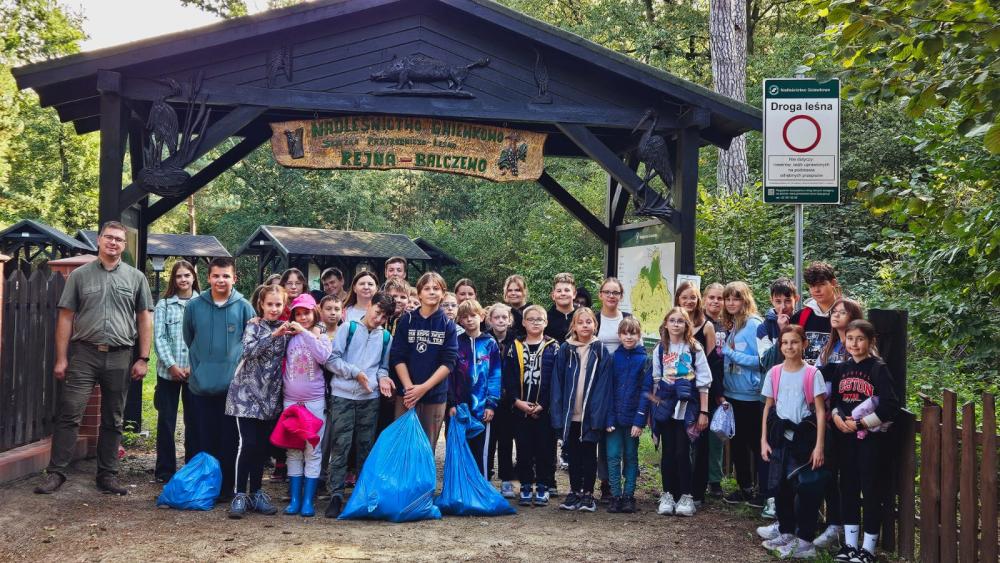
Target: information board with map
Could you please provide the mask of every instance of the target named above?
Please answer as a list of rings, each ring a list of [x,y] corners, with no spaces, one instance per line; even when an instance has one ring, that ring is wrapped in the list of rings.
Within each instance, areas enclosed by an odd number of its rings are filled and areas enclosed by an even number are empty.
[[[657,221],[621,227],[618,232],[618,277],[624,288],[620,309],[635,316],[642,326],[644,343],[648,348],[659,341],[659,328],[667,311],[671,306],[677,267],[677,254],[678,236],[665,225]]]

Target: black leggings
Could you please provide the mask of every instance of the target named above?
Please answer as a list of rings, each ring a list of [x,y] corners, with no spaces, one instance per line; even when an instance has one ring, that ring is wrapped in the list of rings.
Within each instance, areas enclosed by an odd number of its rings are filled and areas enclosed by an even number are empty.
[[[579,493],[593,494],[597,470],[597,442],[581,441],[581,424],[573,421],[570,425],[562,448],[566,452],[568,459],[571,491]]]
[[[753,489],[757,461],[760,457],[760,448],[762,405],[759,401],[746,401],[727,399],[733,410],[735,421],[735,435],[730,442],[732,459],[735,467],[736,478],[740,488],[744,490]]]
[[[269,452],[269,431],[273,422],[250,418],[236,417],[236,423],[238,434],[238,445],[235,472],[236,477],[234,493],[253,493],[261,489],[262,483],[263,468]]]
[[[671,419],[664,423],[658,425],[661,443],[661,468],[662,491],[671,493],[676,498],[686,494],[691,494],[692,488],[692,468],[690,454],[690,441],[685,428],[684,421],[675,420]]]
[[[822,499],[822,493],[808,486],[800,487],[797,483],[797,476],[790,479],[783,477],[774,493],[776,504],[776,514],[779,524],[779,531],[783,534],[794,534],[801,539],[811,542],[816,537],[817,520],[820,503]],[[796,459],[790,452],[792,442],[785,440],[780,447],[786,448],[785,454],[791,458],[783,463],[784,473],[809,461],[808,458]]]
[[[846,433],[838,432],[838,437],[841,504],[844,525],[856,525],[861,523],[861,510],[863,502],[864,516],[864,533],[875,534],[880,533],[884,489],[878,472],[886,470],[881,465],[882,436],[870,432],[864,440],[858,440],[855,433]]]

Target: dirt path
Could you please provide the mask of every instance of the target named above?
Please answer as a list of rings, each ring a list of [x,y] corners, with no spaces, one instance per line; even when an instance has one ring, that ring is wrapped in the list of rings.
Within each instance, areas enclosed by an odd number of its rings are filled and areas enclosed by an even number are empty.
[[[121,478],[133,491],[128,497],[102,495],[93,487],[94,461],[80,462],[70,473],[68,482],[54,496],[32,495],[35,479],[0,486],[0,561],[23,560],[64,561],[173,561],[234,559],[250,561],[297,560],[447,561],[456,560],[597,561],[756,561],[769,560],[752,531],[759,521],[719,503],[710,503],[693,518],[661,517],[656,514],[656,485],[650,478],[641,482],[640,514],[607,514],[603,509],[593,514],[561,513],[554,504],[546,508],[521,508],[516,516],[492,518],[445,517],[441,520],[397,525],[383,522],[342,522],[318,518],[250,516],[240,521],[229,520],[222,504],[210,512],[188,512],[155,508],[155,498],[161,487],[149,481],[154,457],[147,453],[127,457]],[[278,499],[283,485],[264,485]],[[559,471],[560,488],[565,490],[567,474]],[[325,509],[326,501],[320,501],[318,511]]]

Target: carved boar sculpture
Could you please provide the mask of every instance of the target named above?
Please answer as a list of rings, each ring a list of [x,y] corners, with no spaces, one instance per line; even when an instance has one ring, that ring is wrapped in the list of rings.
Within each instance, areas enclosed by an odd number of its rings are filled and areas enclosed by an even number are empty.
[[[370,75],[370,80],[378,82],[396,82],[395,89],[412,88],[415,82],[420,83],[429,83],[447,81],[449,90],[460,91],[472,68],[486,66],[490,62],[488,58],[484,58],[464,66],[453,66],[441,60],[418,54],[414,54],[399,58],[395,58],[383,69]]]

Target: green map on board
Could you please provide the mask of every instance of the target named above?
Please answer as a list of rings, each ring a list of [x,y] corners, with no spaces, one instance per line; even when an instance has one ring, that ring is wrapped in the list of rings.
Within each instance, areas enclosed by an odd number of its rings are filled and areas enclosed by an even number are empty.
[[[639,321],[645,334],[657,334],[667,308],[672,301],[661,268],[661,256],[659,250],[653,252],[649,265],[641,268],[635,285],[632,289],[631,297],[632,313]]]

